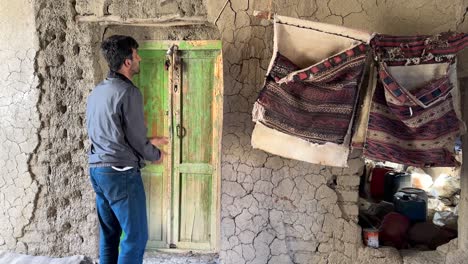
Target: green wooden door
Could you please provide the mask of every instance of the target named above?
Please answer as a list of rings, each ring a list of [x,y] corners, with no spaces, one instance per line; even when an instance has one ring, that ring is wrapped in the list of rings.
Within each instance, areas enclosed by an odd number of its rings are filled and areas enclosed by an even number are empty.
[[[168,71],[164,69],[165,56],[165,52],[161,50],[142,50],[138,52],[142,59],[140,66],[140,74],[136,75],[134,82],[143,94],[145,119],[148,129],[148,136],[170,136],[169,125],[170,121],[169,114],[169,106]],[[170,186],[170,169],[165,169],[170,162],[167,160],[162,164],[157,165],[149,164],[142,170],[142,175],[145,187],[148,221],[149,238],[148,247],[153,248],[167,247],[169,234],[166,227],[170,220],[168,215],[170,212],[170,196],[169,192]],[[170,149],[170,145],[163,148],[166,152]]]
[[[172,139],[167,151],[169,155],[164,166],[149,166],[145,170],[145,183],[147,187],[150,237],[149,247],[166,247],[170,244],[182,249],[197,249],[216,250],[219,237],[220,165],[221,130],[222,126],[222,98],[223,94],[221,46],[219,41],[197,41],[195,42],[176,42],[177,48],[171,59],[171,64],[168,71],[164,70],[164,54],[171,43],[163,42],[145,42],[140,49],[141,63],[141,70],[138,83],[145,99],[145,111],[151,135],[166,135]],[[152,219],[150,212],[154,212],[154,218],[159,217],[163,220]],[[152,117],[157,124],[151,127]],[[150,240],[153,233],[156,240]],[[161,85],[168,88],[162,90]],[[151,93],[145,87],[150,87]]]

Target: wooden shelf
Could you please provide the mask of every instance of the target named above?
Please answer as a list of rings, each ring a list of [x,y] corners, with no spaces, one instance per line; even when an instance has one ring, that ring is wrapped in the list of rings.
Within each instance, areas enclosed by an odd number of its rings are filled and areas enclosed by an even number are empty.
[[[75,21],[78,23],[96,23],[100,25],[120,25],[143,26],[170,27],[177,26],[185,26],[202,25],[209,24],[205,17],[198,16],[194,17],[181,17],[177,15],[169,16],[165,16],[157,18],[149,18],[145,19],[137,18],[124,18],[117,16],[112,15],[99,17],[97,16],[75,16]]]

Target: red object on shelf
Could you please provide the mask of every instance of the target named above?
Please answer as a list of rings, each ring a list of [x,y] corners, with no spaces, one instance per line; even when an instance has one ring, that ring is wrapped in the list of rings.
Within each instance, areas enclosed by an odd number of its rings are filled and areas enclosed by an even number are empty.
[[[408,244],[407,237],[407,232],[410,226],[410,220],[405,216],[395,212],[393,212],[386,215],[383,220],[380,227],[379,238],[379,243],[385,246],[390,246],[394,247],[398,249],[407,248]]]
[[[385,174],[393,170],[392,168],[382,167],[375,167],[372,171],[371,175],[370,186],[370,194],[373,199],[382,200],[384,197],[384,188]]]

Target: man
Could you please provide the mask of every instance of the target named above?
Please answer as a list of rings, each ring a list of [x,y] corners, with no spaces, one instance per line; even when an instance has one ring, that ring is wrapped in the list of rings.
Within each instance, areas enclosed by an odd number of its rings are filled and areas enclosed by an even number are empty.
[[[108,64],[110,71],[107,78],[96,86],[88,98],[86,115],[88,134],[91,144],[89,158],[91,182],[96,194],[96,204],[100,227],[100,264],[139,264],[143,262],[143,256],[148,237],[146,206],[146,200],[140,170],[145,164],[145,160],[157,163],[161,162],[164,153],[155,146],[167,145],[167,138],[160,137],[146,138],[147,129],[144,123],[143,102],[141,93],[131,81],[133,76],[139,73],[139,63],[141,59],[137,52],[138,44],[132,37],[126,36],[114,35],[105,40],[101,46],[102,53]],[[122,230],[126,234],[119,245]]]

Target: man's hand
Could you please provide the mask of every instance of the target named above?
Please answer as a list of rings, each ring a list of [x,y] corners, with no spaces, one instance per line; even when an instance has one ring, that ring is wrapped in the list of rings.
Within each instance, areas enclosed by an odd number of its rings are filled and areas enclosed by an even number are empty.
[[[159,147],[165,145],[169,143],[169,141],[168,137],[160,137],[157,136],[149,138],[150,143],[155,146]]]
[[[163,158],[168,154],[165,151],[161,150],[160,151],[160,158],[157,160],[152,162],[152,164],[157,165],[158,165],[162,164],[163,160]]]
[[[169,143],[169,139],[166,137],[160,137],[157,136],[149,138],[151,144],[158,147],[160,150],[160,158],[156,161],[155,161],[151,163],[156,165],[158,164],[162,164],[163,158],[168,154],[160,148],[163,146]]]

